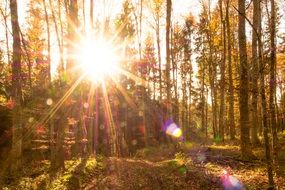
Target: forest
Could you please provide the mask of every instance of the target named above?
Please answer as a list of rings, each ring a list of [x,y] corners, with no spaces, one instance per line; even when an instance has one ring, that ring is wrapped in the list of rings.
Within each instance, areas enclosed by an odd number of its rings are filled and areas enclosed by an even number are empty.
[[[143,189],[236,190],[285,189],[285,0],[0,0],[0,189],[7,190],[79,190],[108,189],[129,190]]]

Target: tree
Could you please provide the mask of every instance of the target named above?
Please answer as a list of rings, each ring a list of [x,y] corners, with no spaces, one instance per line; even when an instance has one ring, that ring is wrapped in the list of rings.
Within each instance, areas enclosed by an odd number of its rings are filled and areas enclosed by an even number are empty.
[[[20,30],[18,18],[18,7],[17,0],[10,0],[11,22],[12,28],[13,44],[12,67],[12,99],[15,105],[13,109],[12,129],[13,133],[12,143],[11,168],[12,173],[17,170],[21,167],[22,161],[22,104],[22,80],[21,69],[22,65],[21,62],[22,58],[21,43]]]
[[[275,106],[276,100],[275,101],[276,95],[276,66],[277,64],[276,57],[276,11],[275,0],[271,0],[270,2],[271,12],[269,23],[270,23],[270,81],[269,88],[270,86],[269,99],[270,119],[271,123],[273,146],[273,156],[274,161],[277,161],[278,154],[277,145],[278,140],[277,133],[276,109],[276,104]]]
[[[233,79],[232,60],[232,46],[231,29],[229,13],[230,4],[230,0],[227,0],[226,5],[226,26],[227,40],[228,58],[228,66],[229,84],[229,113],[230,137],[231,139],[235,139],[235,123],[234,104],[234,92]]]
[[[249,113],[248,96],[249,92],[248,81],[248,73],[247,52],[246,38],[245,23],[245,0],[239,0],[238,3],[238,14],[239,12],[238,21],[238,31],[239,51],[240,73],[239,95],[239,99],[240,122],[241,134],[240,141],[242,157],[247,158],[251,156],[251,151],[249,141],[250,143],[249,128]]]
[[[5,36],[6,44],[7,58],[9,64],[10,62],[10,58],[9,43],[9,39],[8,24],[8,5],[9,7],[8,2],[8,0],[5,0],[5,7],[3,11],[2,7],[0,7],[0,11],[2,16],[4,20],[5,30]]]
[[[172,114],[172,108],[171,103],[172,105],[171,88],[170,69],[171,65],[171,57],[170,52],[171,54],[170,45],[170,37],[171,19],[172,2],[171,0],[167,0],[166,9],[166,72],[166,94],[167,104],[168,108],[167,111],[169,115],[167,116],[171,116]]]
[[[162,0],[151,0],[148,5],[150,11],[153,17],[154,23],[155,23],[154,26],[151,27],[154,28],[156,36],[156,40],[158,64],[159,68],[158,67],[159,81],[159,99],[161,103],[163,95],[162,72],[162,67],[161,52],[161,48],[160,39],[161,39],[160,35],[161,29],[160,30],[161,24],[161,18],[164,14],[163,9],[164,1]]]
[[[224,135],[225,121],[224,119],[225,103],[224,99],[225,95],[225,73],[226,55],[226,29],[225,20],[223,14],[223,1],[219,0],[220,17],[221,21],[221,44],[223,51],[220,53],[222,54],[220,70],[221,74],[220,91],[220,103],[219,122],[219,134],[222,140],[224,141]]]
[[[251,92],[252,90],[251,110],[251,127],[252,125],[251,136],[252,144],[256,144],[259,142],[257,134],[258,124],[258,113],[257,109],[258,93],[258,78],[259,74],[258,55],[258,46],[257,48],[258,42],[258,33],[257,33],[259,25],[260,14],[259,12],[260,0],[254,0],[253,3],[253,22],[252,43],[252,87]]]

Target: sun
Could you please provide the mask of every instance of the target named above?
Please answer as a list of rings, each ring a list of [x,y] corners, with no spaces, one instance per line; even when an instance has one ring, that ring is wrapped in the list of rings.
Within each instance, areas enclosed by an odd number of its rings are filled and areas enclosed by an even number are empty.
[[[114,46],[104,40],[92,41],[94,40],[85,40],[81,45],[81,47],[79,47],[78,58],[79,66],[83,73],[87,78],[93,82],[101,82],[105,79],[109,77],[114,77],[114,76],[119,74],[119,61],[120,63],[119,57],[116,52],[116,50]]]

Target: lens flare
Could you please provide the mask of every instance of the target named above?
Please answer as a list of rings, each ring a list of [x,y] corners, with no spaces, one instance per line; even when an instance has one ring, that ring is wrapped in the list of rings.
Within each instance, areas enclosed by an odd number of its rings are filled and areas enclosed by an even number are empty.
[[[46,104],[49,106],[51,106],[53,104],[53,100],[50,98],[46,100]]]
[[[31,116],[28,120],[29,123],[32,123],[34,120],[33,116],[32,118]]]
[[[167,134],[176,138],[178,138],[182,137],[182,131],[177,124],[170,120],[169,119],[166,123],[165,121],[164,129],[166,133]]]
[[[85,109],[89,108],[89,104],[87,102],[83,104],[83,106]]]
[[[176,128],[178,129],[175,129],[172,135],[177,138],[181,137],[182,135],[182,130],[180,128]]]
[[[223,170],[222,173],[221,178],[221,182],[224,188],[224,190],[243,190],[245,189],[242,183],[235,177],[231,175],[225,170]]]

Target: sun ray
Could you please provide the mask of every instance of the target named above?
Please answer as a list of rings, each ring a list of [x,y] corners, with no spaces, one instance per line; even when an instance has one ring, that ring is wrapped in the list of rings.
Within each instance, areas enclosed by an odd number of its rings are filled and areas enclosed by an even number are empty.
[[[23,138],[27,137],[32,133],[32,129],[33,129],[40,125],[46,125],[48,122],[55,114],[67,99],[72,93],[75,89],[82,81],[84,77],[84,75],[82,75],[82,76],[78,78],[70,88],[56,104],[48,111],[46,115],[42,117],[39,121],[34,123],[29,127],[28,128],[30,129]]]
[[[134,109],[136,109],[136,107],[137,107],[135,103],[131,98],[126,92],[122,85],[113,78],[110,78],[114,81],[112,82],[115,82],[117,88],[121,93],[129,105]]]
[[[109,100],[108,95],[106,88],[105,82],[103,80],[102,85],[103,95],[104,103],[104,107],[105,111],[107,114],[107,118],[109,122],[110,126],[111,142],[112,143],[111,146],[113,149],[110,151],[114,151],[111,153],[116,153],[116,144],[115,140],[117,140],[117,135],[115,127],[115,125],[111,108]]]
[[[143,87],[147,87],[147,83],[148,83],[145,79],[141,78],[130,72],[124,69],[120,68],[119,67],[120,72],[124,75],[130,78],[140,85],[145,86]]]

